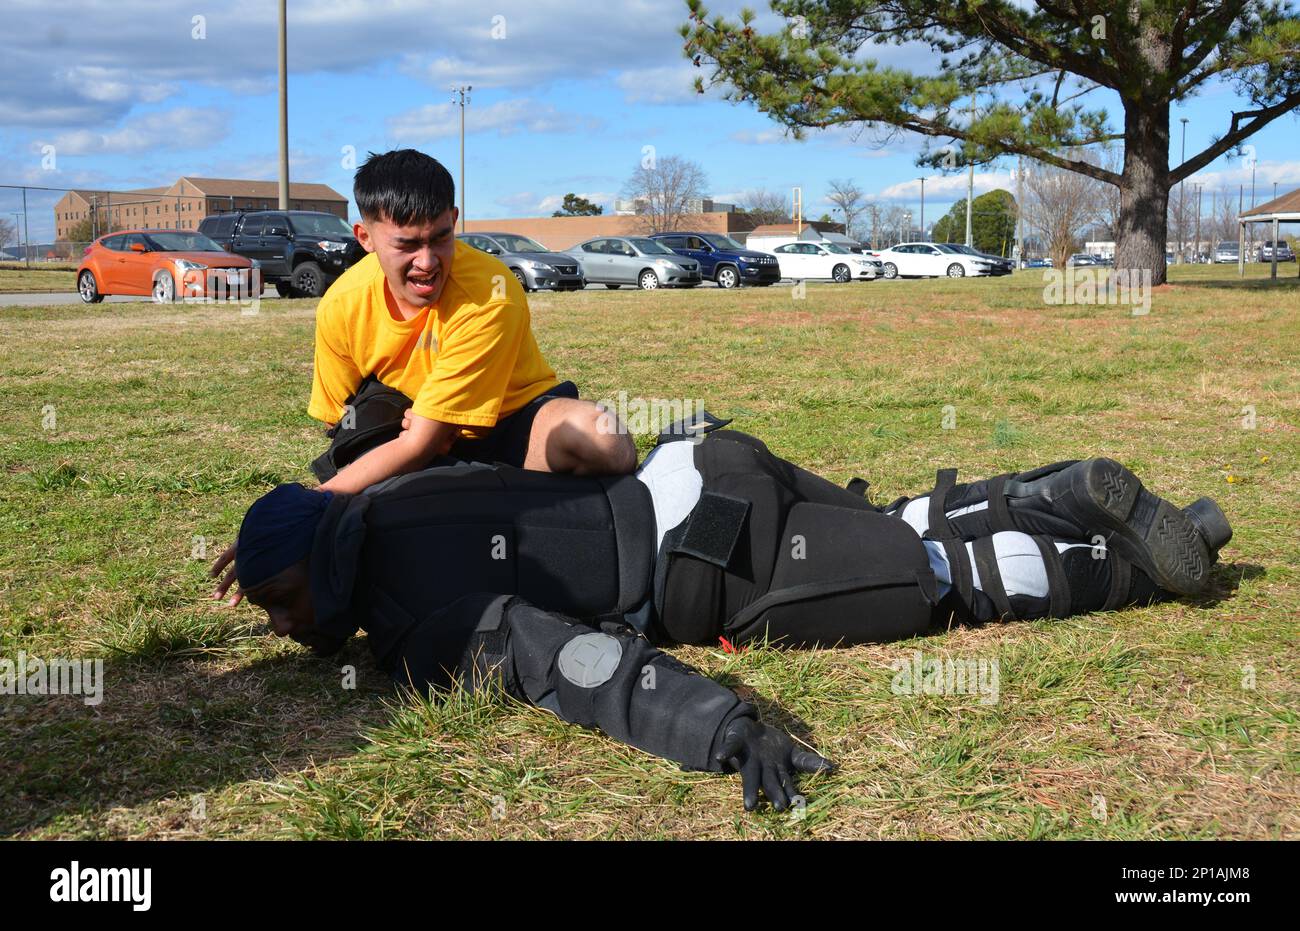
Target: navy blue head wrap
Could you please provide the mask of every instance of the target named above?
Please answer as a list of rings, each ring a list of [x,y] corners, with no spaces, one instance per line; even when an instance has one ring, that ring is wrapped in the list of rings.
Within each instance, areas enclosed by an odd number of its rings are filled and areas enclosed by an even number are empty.
[[[310,490],[297,483],[280,485],[254,502],[244,517],[238,537],[236,556],[236,573],[241,589],[249,589],[265,582],[285,569],[310,555],[318,522],[333,495],[327,491]]]

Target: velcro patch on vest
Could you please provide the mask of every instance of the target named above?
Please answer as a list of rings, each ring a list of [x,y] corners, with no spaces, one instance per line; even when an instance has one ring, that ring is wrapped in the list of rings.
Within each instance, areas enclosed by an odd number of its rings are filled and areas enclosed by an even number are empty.
[[[724,569],[728,566],[745,523],[751,505],[750,501],[741,498],[705,491],[691,513],[684,537],[675,550],[705,561]]]

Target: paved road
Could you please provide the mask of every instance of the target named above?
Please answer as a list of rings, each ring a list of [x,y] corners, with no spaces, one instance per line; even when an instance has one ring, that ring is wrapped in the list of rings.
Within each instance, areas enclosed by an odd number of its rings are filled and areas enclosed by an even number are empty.
[[[79,304],[83,302],[75,291],[63,292],[0,293],[0,307],[11,306],[53,305],[62,304]],[[149,297],[123,296],[107,296],[103,303],[115,303],[149,301]],[[279,296],[272,290],[261,295],[263,300],[278,300]]]

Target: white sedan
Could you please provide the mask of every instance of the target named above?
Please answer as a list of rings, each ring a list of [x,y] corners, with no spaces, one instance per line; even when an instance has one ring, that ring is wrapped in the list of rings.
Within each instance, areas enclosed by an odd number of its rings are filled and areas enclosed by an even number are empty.
[[[853,280],[873,280],[880,275],[881,265],[870,257],[856,254],[835,243],[817,243],[804,241],[788,243],[774,248],[770,252],[777,257],[782,277],[793,279],[828,279],[841,283]]]
[[[900,243],[877,254],[882,264],[884,277],[890,279],[901,277],[942,277],[959,278],[969,276],[986,276],[994,271],[994,262],[966,254],[943,244],[926,242]]]

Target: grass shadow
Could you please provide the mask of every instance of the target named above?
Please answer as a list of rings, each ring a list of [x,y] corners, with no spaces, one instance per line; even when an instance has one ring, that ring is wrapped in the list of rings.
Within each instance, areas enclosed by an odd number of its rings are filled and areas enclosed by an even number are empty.
[[[111,657],[104,660],[101,704],[86,705],[81,695],[9,696],[0,708],[0,740],[11,749],[10,764],[0,770],[0,835],[24,835],[64,820],[94,819],[111,809],[204,794],[245,780],[274,779],[281,773],[354,752],[364,744],[362,733],[388,720],[382,698],[393,693],[389,680],[373,668],[363,642],[356,642],[328,662],[304,652],[263,658],[239,667],[214,671],[212,660],[174,659],[164,661]],[[340,665],[355,667],[355,689],[341,688]]]

